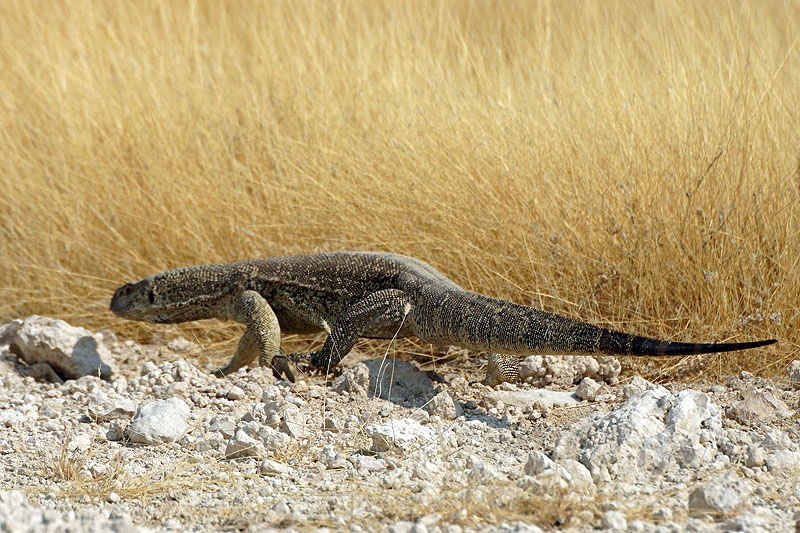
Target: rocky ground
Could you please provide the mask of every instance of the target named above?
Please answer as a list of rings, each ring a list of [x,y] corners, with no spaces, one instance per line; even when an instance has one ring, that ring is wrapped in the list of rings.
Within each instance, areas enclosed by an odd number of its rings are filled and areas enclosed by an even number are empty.
[[[522,365],[527,384],[490,389],[451,374],[447,383],[409,363],[354,354],[346,371],[327,384],[323,377],[309,377],[294,384],[275,380],[265,369],[243,370],[225,379],[216,379],[181,356],[192,344],[179,338],[163,346],[141,346],[40,316],[0,326],[0,531],[209,531],[328,530],[416,532],[535,531],[557,528],[569,531],[793,531],[800,516],[800,426],[797,415],[800,360],[788,367],[786,379],[766,380],[744,373],[719,384],[659,387],[639,378],[619,381],[619,364],[612,358],[529,357]]]

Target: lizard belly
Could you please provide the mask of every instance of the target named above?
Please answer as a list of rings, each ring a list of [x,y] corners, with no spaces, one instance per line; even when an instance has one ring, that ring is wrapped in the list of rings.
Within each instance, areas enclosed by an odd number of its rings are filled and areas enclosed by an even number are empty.
[[[324,327],[322,325],[314,323],[299,316],[291,313],[276,313],[278,320],[280,329],[282,334],[307,334],[318,333],[324,331]]]
[[[414,332],[410,324],[404,324],[399,327],[395,325],[391,327],[377,327],[373,329],[369,328],[360,335],[364,338],[381,339],[403,338],[415,335]]]

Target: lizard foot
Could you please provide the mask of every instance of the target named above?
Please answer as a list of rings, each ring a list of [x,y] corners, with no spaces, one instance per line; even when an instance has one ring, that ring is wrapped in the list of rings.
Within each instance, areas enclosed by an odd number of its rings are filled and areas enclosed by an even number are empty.
[[[320,351],[314,352],[298,352],[286,355],[297,367],[302,367],[304,372],[322,375],[339,374],[344,369],[339,365],[332,368],[325,368],[324,366],[320,366],[319,357]]]
[[[290,383],[295,383],[296,379],[293,370],[293,365],[288,356],[280,354],[274,357],[273,358],[270,365],[274,376],[277,379],[282,379],[283,375]]]
[[[504,382],[516,383],[520,382],[519,375],[520,362],[518,357],[514,355],[498,354],[490,353],[488,355],[487,372],[482,384],[488,386],[495,386]]]
[[[224,366],[216,369],[211,373],[218,378],[223,378],[227,376],[229,374],[233,372],[229,370],[228,365]]]

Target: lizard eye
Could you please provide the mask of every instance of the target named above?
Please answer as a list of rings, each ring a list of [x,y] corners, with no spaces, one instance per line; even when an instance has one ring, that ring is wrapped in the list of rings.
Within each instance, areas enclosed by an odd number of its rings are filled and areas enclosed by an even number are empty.
[[[148,290],[148,299],[150,304],[153,304],[154,302],[154,293],[151,289],[149,292]]]

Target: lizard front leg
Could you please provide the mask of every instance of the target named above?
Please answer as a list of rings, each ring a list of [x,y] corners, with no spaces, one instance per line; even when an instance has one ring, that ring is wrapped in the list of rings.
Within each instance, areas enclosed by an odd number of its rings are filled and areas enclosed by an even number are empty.
[[[245,324],[247,328],[240,340],[235,354],[228,364],[216,370],[214,374],[221,377],[233,372],[253,361],[258,355],[259,359],[259,365],[272,368],[274,375],[279,378],[284,373],[290,381],[294,382],[294,376],[284,357],[280,355],[280,329],[277,317],[268,303],[260,294],[255,291],[248,290],[241,293],[237,298],[234,304],[234,315],[237,320]]]
[[[357,340],[363,336],[377,336],[391,338],[393,334],[403,338],[404,324],[410,327],[407,321],[411,308],[411,304],[403,291],[396,289],[385,289],[370,294],[350,307],[331,329],[322,349],[316,352],[291,354],[287,356],[294,361],[307,363],[320,370],[327,371],[336,366],[350,351]]]

